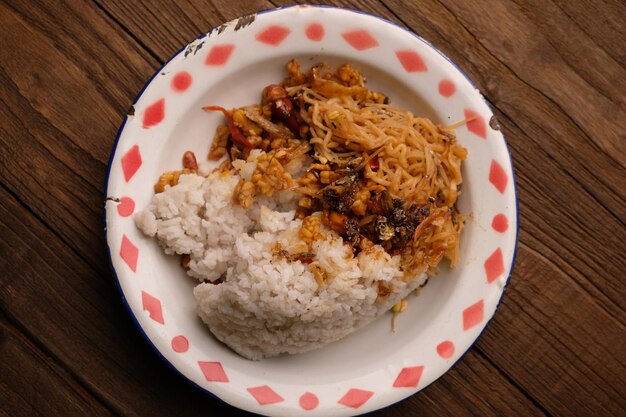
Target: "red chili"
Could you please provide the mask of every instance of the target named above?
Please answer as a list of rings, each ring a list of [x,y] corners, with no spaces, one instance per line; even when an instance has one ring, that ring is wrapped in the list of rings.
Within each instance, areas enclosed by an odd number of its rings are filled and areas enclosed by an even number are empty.
[[[271,101],[272,114],[276,119],[281,120],[285,120],[289,118],[291,114],[293,109],[293,105],[290,99],[285,97],[272,102]]]
[[[275,119],[283,121],[289,129],[295,136],[299,136],[300,125],[299,124],[295,114],[293,111],[293,103],[289,97],[283,97],[271,102],[272,115]]]
[[[227,123],[231,136],[233,142],[237,147],[242,148],[252,149],[253,146],[248,140],[241,132],[240,130],[235,124],[231,116],[225,108],[218,106],[206,106],[201,108],[206,111],[219,111],[223,113]]]
[[[286,126],[287,126],[292,133],[297,137],[300,135],[300,126],[295,114],[292,113],[285,121]]]
[[[372,170],[378,170],[380,166],[378,156],[376,156],[369,161],[369,165]]]

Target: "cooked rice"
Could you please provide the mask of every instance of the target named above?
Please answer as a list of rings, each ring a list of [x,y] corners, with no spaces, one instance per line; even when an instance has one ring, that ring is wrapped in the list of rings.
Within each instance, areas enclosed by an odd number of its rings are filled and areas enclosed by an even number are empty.
[[[238,174],[213,173],[205,177],[194,174],[181,175],[178,184],[154,196],[148,207],[134,216],[137,225],[147,236],[155,236],[167,254],[187,254],[190,258],[187,273],[202,282],[194,289],[199,315],[216,337],[244,357],[255,360],[285,353],[298,353],[317,348],[341,338],[365,325],[407,296],[425,280],[425,275],[406,277],[400,267],[400,255],[392,256],[377,244],[354,257],[351,247],[335,232],[324,228],[326,239],[314,241],[312,263],[327,274],[322,286],[318,283],[309,265],[277,255],[276,246],[293,253],[303,245],[298,235],[302,220],[294,220],[297,197],[290,191],[283,191],[271,198],[258,196],[250,209],[246,210],[232,202],[233,191],[241,177],[250,177],[259,152],[253,151],[248,161],[233,163]],[[379,295],[379,285],[383,285],[388,295]]]

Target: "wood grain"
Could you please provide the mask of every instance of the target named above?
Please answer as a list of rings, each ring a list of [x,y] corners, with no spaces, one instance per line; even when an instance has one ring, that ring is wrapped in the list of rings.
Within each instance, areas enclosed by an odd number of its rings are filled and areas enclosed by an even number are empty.
[[[5,359],[0,362],[0,398],[2,398],[0,413],[8,416],[59,415],[77,415],[108,416],[113,414],[105,406],[100,403],[63,369],[34,345],[17,329],[12,327],[0,316],[0,356]]]
[[[273,4],[265,0],[257,0],[242,2],[223,0],[192,0],[184,2],[173,2],[166,4],[157,0],[139,1],[130,3],[122,0],[96,0],[97,4],[123,27],[145,28],[141,31],[136,31],[137,40],[162,63],[179,50],[200,35],[206,33],[211,29],[233,19],[265,9],[272,8]]]
[[[626,164],[626,156],[623,152],[624,129],[620,122],[625,117],[623,92],[626,88],[626,70],[597,47],[585,36],[578,31],[567,16],[555,6],[545,2],[537,2],[532,9],[520,6],[509,0],[476,3],[444,1],[446,8],[455,15],[462,26],[471,29],[470,33],[477,43],[485,48],[518,78],[560,108],[582,132],[611,159],[615,159],[623,168]],[[494,31],[500,36],[486,36]]]
[[[624,242],[626,238],[626,131],[623,126],[626,114],[626,5],[621,1],[491,0],[483,2],[374,0],[345,0],[325,2],[377,14],[419,33],[456,62],[471,77],[493,107],[510,146],[515,169],[520,212],[520,241],[514,273],[500,308],[477,344],[450,372],[416,396],[376,413],[381,416],[438,415],[622,415],[626,407],[626,306]],[[294,3],[282,0],[241,2],[193,0],[179,2],[99,0],[78,3],[60,0],[35,2],[0,2],[0,234],[0,357],[0,415],[194,415],[201,409],[228,416],[241,413],[192,387],[161,360],[142,339],[123,306],[108,267],[102,225],[103,191],[106,166],[117,128],[134,96],[157,68],[191,39],[226,21],[261,9]]]
[[[104,268],[106,263],[102,256],[104,245],[102,230],[102,191],[106,166],[116,131],[131,100],[151,73],[155,61],[120,29],[114,30],[98,7],[85,8],[74,3],[53,5],[45,3],[29,4],[16,2],[10,5],[0,4],[0,44],[17,46],[0,48],[0,70],[2,102],[0,106],[0,124],[2,131],[2,169],[0,179],[10,189],[74,248],[88,248],[97,243],[100,250],[86,250],[80,255],[88,258],[92,265]],[[88,21],[90,30],[84,31]],[[57,14],[59,19],[50,19]]]

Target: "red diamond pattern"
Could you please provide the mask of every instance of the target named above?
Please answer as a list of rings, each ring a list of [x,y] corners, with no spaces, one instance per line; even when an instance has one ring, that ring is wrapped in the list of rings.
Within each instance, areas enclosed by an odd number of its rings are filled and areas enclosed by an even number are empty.
[[[143,127],[144,129],[152,127],[157,125],[164,119],[165,113],[165,99],[162,98],[147,107],[143,115]]]
[[[489,257],[485,262],[484,265],[485,270],[488,283],[491,283],[504,273],[504,268],[502,251],[498,247]]]
[[[277,46],[281,43],[288,37],[291,32],[288,28],[282,26],[276,25],[272,25],[260,32],[255,37],[257,41],[273,46]]]
[[[492,160],[490,168],[489,177],[489,181],[497,188],[500,193],[504,193],[508,182],[508,177],[504,170],[500,164],[494,160]]]
[[[128,239],[126,235],[123,235],[122,240],[120,251],[120,256],[130,268],[134,272],[136,272],[136,269],[138,257],[138,248]]]
[[[417,387],[418,384],[424,369],[424,366],[416,366],[414,367],[406,367],[401,370],[393,384],[393,387]]]
[[[248,392],[255,398],[260,405],[264,405],[278,403],[285,400],[267,385],[257,387],[247,388]]]
[[[198,364],[206,380],[210,382],[230,382],[220,362],[207,362],[199,361]]]
[[[427,71],[427,67],[420,55],[416,52],[411,50],[399,50],[401,51],[396,51],[396,55],[404,68],[408,72],[423,72]]]
[[[374,392],[370,391],[352,388],[337,402],[343,405],[349,407],[357,409],[369,400],[374,394]]]
[[[342,33],[342,37],[354,48],[359,51],[379,46],[379,44],[375,38],[371,36],[367,30],[361,29],[350,31]]]
[[[133,200],[131,198],[127,197],[121,197],[119,203],[117,204],[117,208],[118,214],[122,217],[126,217],[130,216],[134,212],[135,204]]]
[[[496,231],[500,233],[504,233],[508,228],[508,221],[507,217],[503,214],[498,214],[493,218],[492,223],[492,228]]]
[[[143,310],[148,311],[151,319],[161,324],[164,324],[161,302],[156,298],[142,290],[142,300]]]
[[[463,312],[463,329],[467,330],[473,327],[483,321],[484,315],[484,302],[481,298],[481,300],[470,306],[466,308]]]
[[[207,56],[205,60],[205,64],[211,66],[220,66],[226,64],[233,52],[236,45],[230,44],[224,44],[222,45],[216,45],[212,47]]]
[[[467,120],[467,129],[471,132],[484,139],[486,139],[487,131],[487,126],[485,121],[483,117],[479,114],[469,109],[465,109],[464,112],[465,120]]]
[[[138,145],[135,145],[127,151],[121,159],[122,170],[124,175],[125,181],[128,182],[133,176],[142,164],[142,160]]]

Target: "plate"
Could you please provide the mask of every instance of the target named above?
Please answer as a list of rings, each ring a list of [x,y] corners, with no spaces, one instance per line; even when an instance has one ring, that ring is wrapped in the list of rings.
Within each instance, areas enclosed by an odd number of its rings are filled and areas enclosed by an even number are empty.
[[[364,413],[384,407],[416,393],[440,377],[471,347],[495,312],[511,271],[517,238],[517,211],[512,168],[507,146],[488,105],[469,79],[446,57],[421,38],[381,18],[346,9],[312,6],[296,6],[266,11],[234,20],[210,31],[183,48],[156,73],[136,99],[119,132],[109,164],[106,197],[106,232],[112,267],[129,310],[147,339],[169,364],[196,385],[236,407],[261,414],[283,416],[344,416]],[[464,180],[459,208],[470,216],[461,241],[462,259],[456,270],[444,269],[424,287],[419,296],[411,298],[408,310],[397,317],[395,334],[391,331],[390,312],[345,339],[308,353],[255,361],[245,360],[217,341],[197,316],[192,290],[195,281],[185,276],[175,257],[165,257],[155,241],[142,235],[134,224],[132,213],[146,206],[153,194],[153,184],[164,170],[180,169],[180,157],[187,149],[206,156],[220,115],[203,112],[200,107],[211,104],[228,108],[258,102],[263,86],[284,79],[286,62],[295,57],[306,67],[319,61],[353,64],[367,76],[369,88],[387,93],[395,104],[446,125],[466,119],[472,121],[456,129],[459,141],[470,151],[463,170]]]

